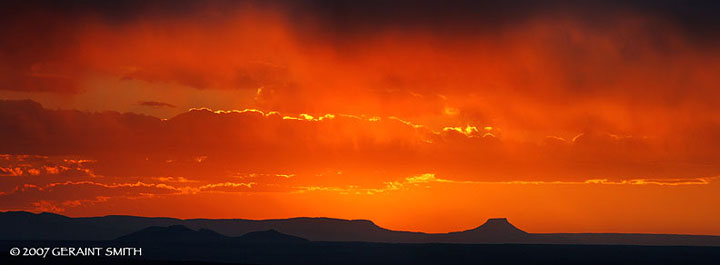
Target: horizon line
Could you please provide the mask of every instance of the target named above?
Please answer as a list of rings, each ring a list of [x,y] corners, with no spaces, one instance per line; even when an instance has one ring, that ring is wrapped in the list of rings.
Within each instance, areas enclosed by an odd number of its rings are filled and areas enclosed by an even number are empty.
[[[45,214],[51,214],[73,219],[86,218],[100,218],[117,216],[158,219],[173,219],[181,221],[200,220],[234,220],[255,221],[259,222],[264,221],[272,221],[298,219],[325,219],[341,221],[366,221],[378,228],[396,232],[418,233],[431,235],[436,234],[447,234],[468,231],[476,229],[494,219],[503,219],[512,226],[526,233],[538,235],[561,234],[613,234],[636,235],[664,235],[687,236],[701,236],[720,237],[720,234],[701,234],[679,233],[661,233],[639,232],[528,232],[512,224],[507,217],[494,217],[488,218],[481,224],[469,229],[459,230],[444,232],[428,232],[420,231],[398,230],[386,228],[369,219],[347,219],[331,217],[325,217],[319,216],[315,217],[307,216],[302,216],[283,218],[255,219],[241,218],[182,218],[162,216],[146,216],[119,214],[111,214],[99,216],[70,216],[52,212],[43,211],[39,212],[35,212],[23,210],[5,210],[0,213],[24,213],[36,215]]]

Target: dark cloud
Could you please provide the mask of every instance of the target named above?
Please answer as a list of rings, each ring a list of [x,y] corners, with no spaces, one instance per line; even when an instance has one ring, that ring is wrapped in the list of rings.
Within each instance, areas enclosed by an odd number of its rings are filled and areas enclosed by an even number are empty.
[[[156,101],[141,101],[137,103],[139,104],[138,105],[147,107],[158,108],[166,107],[170,108],[174,108],[177,106],[168,103]]]
[[[528,0],[508,1],[482,0],[478,1],[464,0],[436,1],[429,0],[411,1],[383,1],[379,0],[361,1],[343,0],[339,1],[323,0],[311,1],[288,1],[295,8],[290,9],[295,19],[302,21],[320,21],[317,29],[342,36],[346,34],[380,31],[390,28],[410,30],[419,29],[438,33],[493,32],[540,17],[570,17],[596,27],[608,26],[606,22],[619,16],[630,15],[663,19],[674,25],[680,25],[685,32],[701,39],[714,39],[709,33],[713,32],[717,33],[720,28],[720,19],[715,14],[720,6],[716,1],[699,0],[683,1],[674,0],[590,1],[553,0],[537,1]]]
[[[422,0],[383,1],[379,0],[362,1],[344,0],[260,1],[232,1],[222,0],[200,1],[182,0],[178,1],[166,0],[145,1],[137,0],[124,1],[118,0],[103,1],[73,0],[60,2],[47,0],[15,1],[3,1],[5,19],[21,17],[24,13],[43,12],[66,14],[68,18],[81,17],[90,14],[105,20],[109,23],[123,23],[148,17],[171,18],[191,17],[198,18],[208,18],[234,15],[236,10],[251,7],[279,10],[286,13],[296,22],[307,22],[318,21],[325,25],[325,29],[338,34],[377,29],[388,27],[421,27],[427,29],[486,29],[516,23],[520,20],[540,16],[568,14],[601,24],[605,18],[622,13],[633,12],[662,17],[687,28],[690,33],[707,33],[718,29],[720,19],[715,14],[720,6],[716,1],[700,0],[681,1],[677,0],[588,1],[555,0],[533,1],[529,0],[509,1],[483,0],[452,0],[448,1]]]
[[[570,18],[592,28],[618,27],[608,22],[623,16],[657,19],[666,22],[668,26],[677,26],[695,41],[715,39],[720,28],[720,18],[714,14],[720,9],[720,5],[714,1],[639,0],[635,1],[563,1],[559,0],[533,1],[456,0],[448,1],[353,1],[349,0],[335,1],[165,1],[97,1],[74,0],[70,1],[3,1],[0,5],[0,58],[13,64],[5,67],[3,72],[18,69],[0,77],[5,79],[0,89],[21,89],[12,86],[24,82],[43,82],[41,77],[26,78],[35,64],[61,61],[63,53],[77,43],[76,32],[87,28],[89,24],[102,24],[116,30],[143,21],[193,21],[194,25],[210,30],[225,22],[235,19],[246,10],[274,12],[286,17],[287,25],[299,40],[311,42],[331,40],[337,44],[358,42],[362,38],[389,31],[420,31],[428,34],[447,35],[498,35],[508,28],[521,26],[538,18],[548,19],[558,17]],[[68,75],[54,70],[45,72],[61,79]],[[49,90],[40,83],[33,89],[41,91]],[[71,91],[74,85],[66,84]],[[70,69],[77,72],[83,69]],[[22,80],[6,80],[12,78]]]

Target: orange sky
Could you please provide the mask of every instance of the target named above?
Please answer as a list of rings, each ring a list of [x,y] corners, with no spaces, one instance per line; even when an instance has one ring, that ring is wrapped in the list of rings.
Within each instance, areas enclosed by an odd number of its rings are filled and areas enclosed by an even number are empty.
[[[472,228],[493,217],[506,217],[528,232],[637,232],[711,234],[720,235],[720,179],[720,112],[716,108],[720,94],[720,54],[704,27],[650,7],[613,4],[587,7],[552,1],[546,5],[510,6],[461,2],[446,5],[423,1],[418,5],[363,3],[224,2],[131,2],[66,5],[7,3],[0,31],[0,210],[50,211],[73,216],[120,214],[190,218],[278,218],[309,216],[370,219],[386,228],[440,233]]]

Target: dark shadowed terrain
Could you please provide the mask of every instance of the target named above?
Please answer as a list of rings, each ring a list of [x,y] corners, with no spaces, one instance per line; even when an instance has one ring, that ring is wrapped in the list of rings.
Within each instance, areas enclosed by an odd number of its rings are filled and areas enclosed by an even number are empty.
[[[533,234],[520,230],[503,218],[491,219],[477,228],[465,231],[439,234],[391,231],[375,226],[371,221],[318,218],[298,218],[278,220],[189,220],[119,216],[84,218],[71,218],[54,214],[34,214],[23,212],[1,213],[0,246],[3,252],[0,264],[197,264],[225,263],[236,264],[720,264],[720,249],[717,236],[634,234]],[[20,248],[59,247],[142,248],[142,255],[108,257],[104,255],[55,257],[51,254],[44,258],[33,256],[10,257],[10,250],[15,247]],[[119,233],[131,229],[136,229],[124,234]]]
[[[133,243],[133,247],[143,247],[143,257],[135,259],[96,257],[52,257],[44,259],[36,257],[10,257],[7,251],[12,246],[118,246],[119,243],[78,241],[1,241],[0,246],[4,252],[0,259],[1,264],[194,264],[186,261],[196,261],[209,262],[200,264],[228,263],[239,264],[634,264],[718,264],[720,260],[720,248],[716,247],[627,246],[621,245],[546,245],[506,244],[403,244],[356,242],[257,243],[243,242],[221,243]]]

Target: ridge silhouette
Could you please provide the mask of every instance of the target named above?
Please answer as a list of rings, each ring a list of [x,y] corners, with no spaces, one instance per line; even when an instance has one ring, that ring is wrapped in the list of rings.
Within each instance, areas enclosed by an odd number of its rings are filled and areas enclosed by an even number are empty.
[[[236,238],[242,241],[255,242],[276,243],[281,242],[285,243],[294,242],[308,242],[308,240],[300,237],[284,234],[272,229],[269,230],[250,232],[239,237]]]
[[[238,242],[265,243],[276,243],[307,242],[308,240],[303,238],[281,233],[275,230],[271,230],[250,232],[238,237],[229,237],[208,229],[193,230],[183,225],[172,225],[167,227],[153,226],[117,238],[115,241],[124,242],[161,243],[202,243],[225,242],[229,243]]]
[[[172,225],[167,227],[153,226],[117,238],[116,241],[143,242],[207,242],[220,241],[230,238],[208,229],[201,229],[196,231],[182,225]]]
[[[655,234],[585,233],[558,233],[548,234],[528,233],[514,226],[505,218],[490,218],[483,224],[470,230],[446,233],[431,233],[395,231],[380,227],[368,220],[348,220],[328,218],[312,218],[306,217],[283,219],[259,220],[229,219],[183,219],[126,216],[112,216],[72,218],[52,213],[0,212],[0,240],[113,240],[135,233],[138,237],[146,233],[170,233],[171,237],[182,238],[186,236],[198,241],[210,241],[225,237],[240,237],[252,232],[258,233],[262,231],[269,237],[278,234],[282,234],[312,241],[353,241],[399,243],[489,243],[493,244],[508,243],[537,244],[606,244],[653,245],[720,246],[720,236]]]

